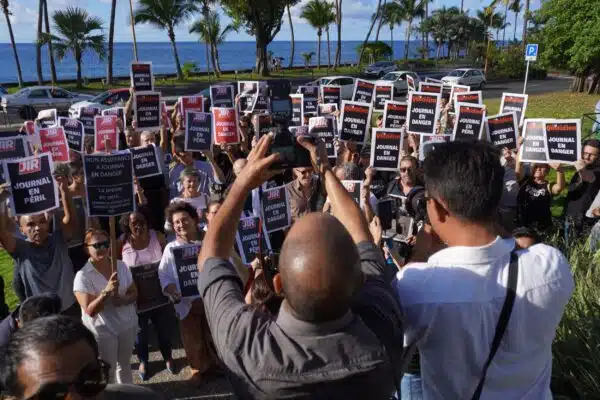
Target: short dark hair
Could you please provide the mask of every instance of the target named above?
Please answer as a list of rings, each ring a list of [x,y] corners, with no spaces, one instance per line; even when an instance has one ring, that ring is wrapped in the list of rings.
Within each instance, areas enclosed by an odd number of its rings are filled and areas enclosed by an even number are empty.
[[[445,203],[451,213],[461,219],[476,222],[489,222],[497,210],[503,190],[504,168],[501,166],[499,152],[494,148],[484,142],[450,142],[437,145],[424,162],[425,186],[430,196],[437,197]]]
[[[190,204],[186,202],[178,201],[180,202],[174,202],[169,205],[166,210],[166,217],[168,221],[172,226],[173,222],[172,218],[174,214],[180,212],[185,212],[189,214],[191,218],[195,220],[197,224],[200,219],[198,214],[195,208]]]
[[[18,318],[21,325],[28,323],[38,318],[54,315],[61,312],[62,302],[59,296],[53,293],[45,293],[40,295],[29,297],[23,302],[19,309],[19,314]]]
[[[83,340],[90,345],[98,358],[98,346],[92,333],[77,319],[61,315],[52,316],[39,318],[28,323],[14,333],[6,347],[3,356],[1,372],[2,385],[9,395],[19,398],[23,396],[24,389],[21,384],[18,377],[18,370],[22,363],[35,352],[60,354],[60,350]]]
[[[541,235],[533,228],[529,227],[519,227],[515,229],[514,229],[512,233],[512,235],[515,239],[527,237],[525,238],[531,238],[534,242],[535,244],[543,242],[542,241]]]
[[[590,146],[600,150],[600,140],[594,139],[588,139],[583,142],[582,148],[586,146]]]
[[[123,233],[125,237],[125,242],[129,241],[131,234],[131,230],[129,226],[129,220],[132,214],[138,214],[145,218],[146,224],[148,224],[150,212],[146,206],[142,205],[143,206],[138,206],[136,210],[132,212],[128,213],[122,215],[119,221],[120,228]]]

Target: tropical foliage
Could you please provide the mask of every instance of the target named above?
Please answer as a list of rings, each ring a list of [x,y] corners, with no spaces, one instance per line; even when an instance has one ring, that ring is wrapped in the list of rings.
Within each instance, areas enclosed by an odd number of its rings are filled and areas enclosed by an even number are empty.
[[[335,22],[335,14],[333,10],[333,4],[329,3],[324,0],[310,0],[302,9],[301,18],[305,19],[311,26],[317,30],[318,45],[317,46],[317,69],[320,69],[321,49],[321,39],[324,28],[327,30],[327,35],[329,35],[329,25]],[[329,47],[329,39],[328,41],[328,49]]]
[[[218,46],[224,42],[228,34],[232,31],[235,31],[239,28],[233,24],[228,25],[222,29],[221,26],[219,14],[215,11],[210,10],[206,17],[197,21],[190,27],[189,32],[192,33],[196,33],[200,36],[200,40],[210,46],[210,53],[212,65],[216,75],[219,76],[221,75]]]

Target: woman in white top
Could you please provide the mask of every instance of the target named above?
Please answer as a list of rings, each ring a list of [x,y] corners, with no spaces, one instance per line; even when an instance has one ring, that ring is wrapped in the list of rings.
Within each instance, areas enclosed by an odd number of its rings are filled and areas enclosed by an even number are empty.
[[[84,244],[90,257],[89,262],[75,275],[73,291],[82,311],[82,322],[94,335],[98,344],[100,357],[112,366],[109,375],[109,382],[126,383],[133,383],[130,359],[133,350],[137,329],[138,321],[134,303],[137,297],[137,291],[130,271],[123,262],[117,261],[116,271],[112,270],[110,255],[110,243],[108,235],[103,231],[96,229],[91,229],[86,232],[84,239]]]
[[[201,183],[202,178],[207,180],[207,176],[193,166],[188,166],[180,173],[180,181],[183,189],[181,195],[172,199],[170,204],[177,202],[184,202],[193,206],[199,216],[199,220],[201,220],[207,207],[208,200],[208,196],[200,192],[199,188]],[[165,230],[168,232],[172,232],[173,228],[168,218],[165,222]]]

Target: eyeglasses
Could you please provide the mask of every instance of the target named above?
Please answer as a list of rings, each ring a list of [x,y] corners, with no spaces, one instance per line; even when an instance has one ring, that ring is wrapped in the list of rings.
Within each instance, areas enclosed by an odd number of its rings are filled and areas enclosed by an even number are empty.
[[[409,167],[401,167],[400,170],[401,173],[411,172],[413,169]]]
[[[106,388],[108,381],[108,375],[111,365],[99,359],[95,362],[89,364],[83,367],[72,382],[51,382],[45,383],[40,387],[36,393],[23,400],[62,400],[66,399],[72,387],[81,397],[94,397],[101,393]]]
[[[108,240],[104,241],[95,243],[88,244],[88,247],[92,247],[97,250],[104,249],[108,249],[110,246],[110,242]]]

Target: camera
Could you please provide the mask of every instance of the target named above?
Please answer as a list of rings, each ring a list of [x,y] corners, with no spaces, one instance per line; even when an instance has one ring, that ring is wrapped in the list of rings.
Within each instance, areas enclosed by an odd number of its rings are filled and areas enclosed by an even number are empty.
[[[268,90],[271,103],[271,110],[274,122],[287,125],[292,116],[292,105],[290,97],[291,89],[291,81],[282,79],[280,80],[274,80],[269,82]]]
[[[419,224],[423,222],[428,222],[427,210],[426,207],[425,188],[421,187],[416,187],[408,194],[405,206],[407,213],[411,217]]]
[[[275,126],[272,130],[274,137],[269,150],[267,154],[280,153],[280,160],[271,166],[274,169],[287,169],[301,167],[310,167],[312,166],[310,153],[296,141],[298,136],[308,136],[308,130],[303,127],[290,127],[285,123],[274,121]]]

